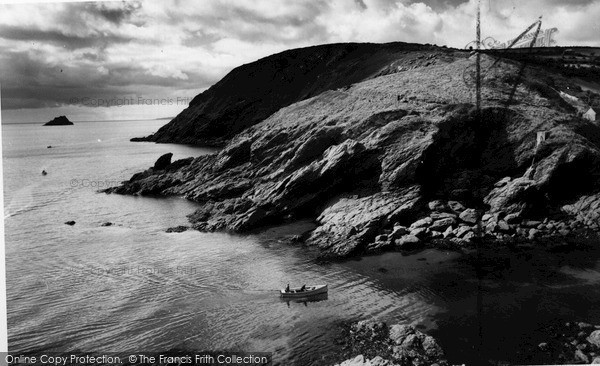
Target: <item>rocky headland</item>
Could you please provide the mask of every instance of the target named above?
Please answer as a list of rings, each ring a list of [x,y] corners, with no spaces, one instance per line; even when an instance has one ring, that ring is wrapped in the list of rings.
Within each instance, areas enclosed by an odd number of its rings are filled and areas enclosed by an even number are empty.
[[[259,123],[280,109],[330,90],[348,86],[375,76],[435,63],[439,61],[422,57],[421,52],[440,50],[436,46],[396,42],[384,44],[364,43],[346,43],[322,45],[288,50],[236,68],[209,89],[195,97],[186,109],[151,136],[131,138],[132,141],[147,141],[217,146],[224,146],[237,134],[247,128]]]
[[[561,98],[557,90],[566,86],[577,87],[571,80],[541,67],[483,54],[483,107],[478,111],[474,105],[475,96],[471,77],[475,58],[467,52],[436,47],[394,44],[395,53],[388,48],[361,77],[344,79],[345,85],[319,80],[301,87],[311,91],[284,101],[260,96],[282,94],[295,75],[318,64],[336,77],[345,65],[353,76],[358,72],[344,63],[334,63],[330,70],[321,65],[324,51],[343,60],[346,51],[360,52],[362,64],[370,60],[366,51],[354,44],[321,46],[284,52],[235,69],[215,86],[196,97],[192,105],[154,135],[152,141],[162,141],[167,134],[179,142],[227,142],[219,153],[171,162],[171,156],[160,157],[155,166],[110,189],[109,193],[157,196],[182,196],[201,205],[189,218],[191,228],[204,231],[227,230],[241,232],[301,218],[312,218],[319,226],[302,237],[303,241],[320,249],[326,255],[343,257],[387,250],[412,249],[424,244],[469,245],[476,237],[505,240],[532,240],[569,237],[575,233],[586,235],[597,231],[600,223],[600,126],[578,117],[572,107]],[[255,101],[242,107],[227,97],[217,116],[195,105],[204,100],[212,108],[220,96],[249,88],[246,73],[276,80],[289,74],[288,82],[251,83]],[[294,63],[277,61],[292,54],[299,57]],[[279,106],[311,95],[315,95],[283,107]],[[188,119],[190,112],[196,116],[193,124]],[[217,126],[222,133],[207,132]]]
[[[70,122],[66,116],[59,116],[48,122],[43,125],[46,126],[53,126],[70,125],[74,125],[71,121]]]

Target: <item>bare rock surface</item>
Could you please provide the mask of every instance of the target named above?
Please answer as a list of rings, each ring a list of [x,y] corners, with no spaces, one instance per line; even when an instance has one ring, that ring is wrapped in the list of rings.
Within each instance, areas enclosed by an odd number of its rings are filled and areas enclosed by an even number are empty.
[[[522,74],[512,101],[507,103],[520,68],[513,62],[498,62],[484,89],[485,107],[478,114],[473,105],[472,88],[459,76],[474,63],[465,52],[437,50],[428,52],[443,61],[404,68],[402,61],[425,51],[418,49],[394,58],[368,77],[360,77],[355,84],[328,90],[334,83],[320,84],[299,99],[295,97],[271,107],[250,112],[257,102],[247,102],[232,118],[248,112],[239,123],[224,117],[225,109],[209,112],[209,106],[234,101],[221,95],[217,86],[197,97],[188,110],[171,123],[168,132],[157,133],[155,141],[198,139],[218,140],[227,137],[224,148],[215,154],[169,162],[137,174],[120,186],[105,190],[110,193],[157,196],[181,196],[198,203],[199,209],[189,216],[191,227],[204,231],[227,230],[242,232],[303,217],[313,219],[319,226],[304,236],[306,243],[319,248],[327,255],[344,256],[402,248],[415,237],[422,243],[440,239],[462,247],[479,235],[490,235],[495,238],[540,238],[552,235],[566,237],[583,228],[597,229],[600,200],[600,138],[600,127],[580,119],[556,101],[557,95],[552,89],[535,87],[546,82],[549,73],[527,70]],[[223,83],[234,85],[246,72],[244,67],[225,77]],[[537,131],[548,131],[546,140],[535,149]],[[547,221],[543,227],[520,226],[527,221]],[[406,227],[408,232],[388,236],[397,226]],[[494,60],[483,55],[483,68],[491,66]],[[271,76],[281,75],[278,69],[269,71]]]
[[[395,324],[388,327],[384,322],[375,322],[361,321],[351,326],[344,340],[344,354],[353,355],[348,359],[338,365],[385,365],[418,366],[433,365],[444,366],[448,365],[444,352],[434,338],[421,332],[410,325]]]

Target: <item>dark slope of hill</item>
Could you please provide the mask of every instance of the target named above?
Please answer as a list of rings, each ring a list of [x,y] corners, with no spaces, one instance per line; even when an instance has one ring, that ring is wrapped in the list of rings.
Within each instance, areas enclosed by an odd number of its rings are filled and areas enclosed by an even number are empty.
[[[222,145],[242,130],[260,122],[281,108],[319,94],[324,91],[345,87],[383,73],[395,72],[402,68],[408,69],[424,64],[432,64],[452,60],[454,51],[433,46],[395,42],[384,44],[357,43],[329,44],[285,51],[236,68],[209,89],[195,97],[187,108],[153,135],[143,138],[135,138],[131,141],[147,141],[195,144]],[[436,51],[436,59],[419,57]]]
[[[567,79],[539,68],[522,69],[517,61],[501,61],[492,69],[493,59],[484,55],[483,107],[480,120],[473,105],[475,98],[471,75],[475,59],[464,53],[444,62],[421,62],[415,67],[398,69],[396,63],[410,59],[431,60],[441,57],[436,49],[427,54],[417,50],[391,62],[382,74],[346,88],[327,91],[279,110],[263,121],[240,132],[217,154],[176,161],[161,169],[148,169],[107,192],[141,195],[178,195],[200,203],[200,209],[189,217],[194,229],[244,231],[301,217],[313,218],[319,227],[306,236],[306,242],[334,255],[343,256],[392,248],[406,248],[423,241],[444,238],[463,246],[481,226],[493,237],[504,238],[515,236],[534,238],[540,235],[566,235],[578,227],[598,228],[600,195],[600,128],[595,124],[579,119],[548,83],[569,83]],[[545,140],[536,148],[537,132],[544,132]]]

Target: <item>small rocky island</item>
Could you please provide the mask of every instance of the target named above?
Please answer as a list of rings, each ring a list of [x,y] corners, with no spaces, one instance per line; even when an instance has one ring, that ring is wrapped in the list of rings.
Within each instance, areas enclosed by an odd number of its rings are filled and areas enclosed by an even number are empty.
[[[43,125],[46,126],[57,126],[68,125],[72,125],[74,124],[70,121],[68,119],[66,116],[59,116],[48,122]]]

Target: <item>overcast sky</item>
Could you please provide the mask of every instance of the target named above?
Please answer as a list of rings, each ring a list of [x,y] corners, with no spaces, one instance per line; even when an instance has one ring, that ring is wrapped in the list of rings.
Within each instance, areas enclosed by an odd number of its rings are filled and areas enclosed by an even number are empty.
[[[438,44],[461,48],[474,39],[474,17],[477,1],[445,0],[220,0],[183,1],[148,0],[143,1],[68,3],[0,4],[0,80],[3,123],[46,121],[64,113],[72,120],[136,119],[173,116],[186,107],[190,99],[216,82],[234,67],[286,49],[333,42],[385,42],[400,41]],[[560,31],[554,36],[558,44],[600,46],[600,0],[482,0],[482,33],[503,42],[515,37],[542,15],[544,29],[555,27]]]

